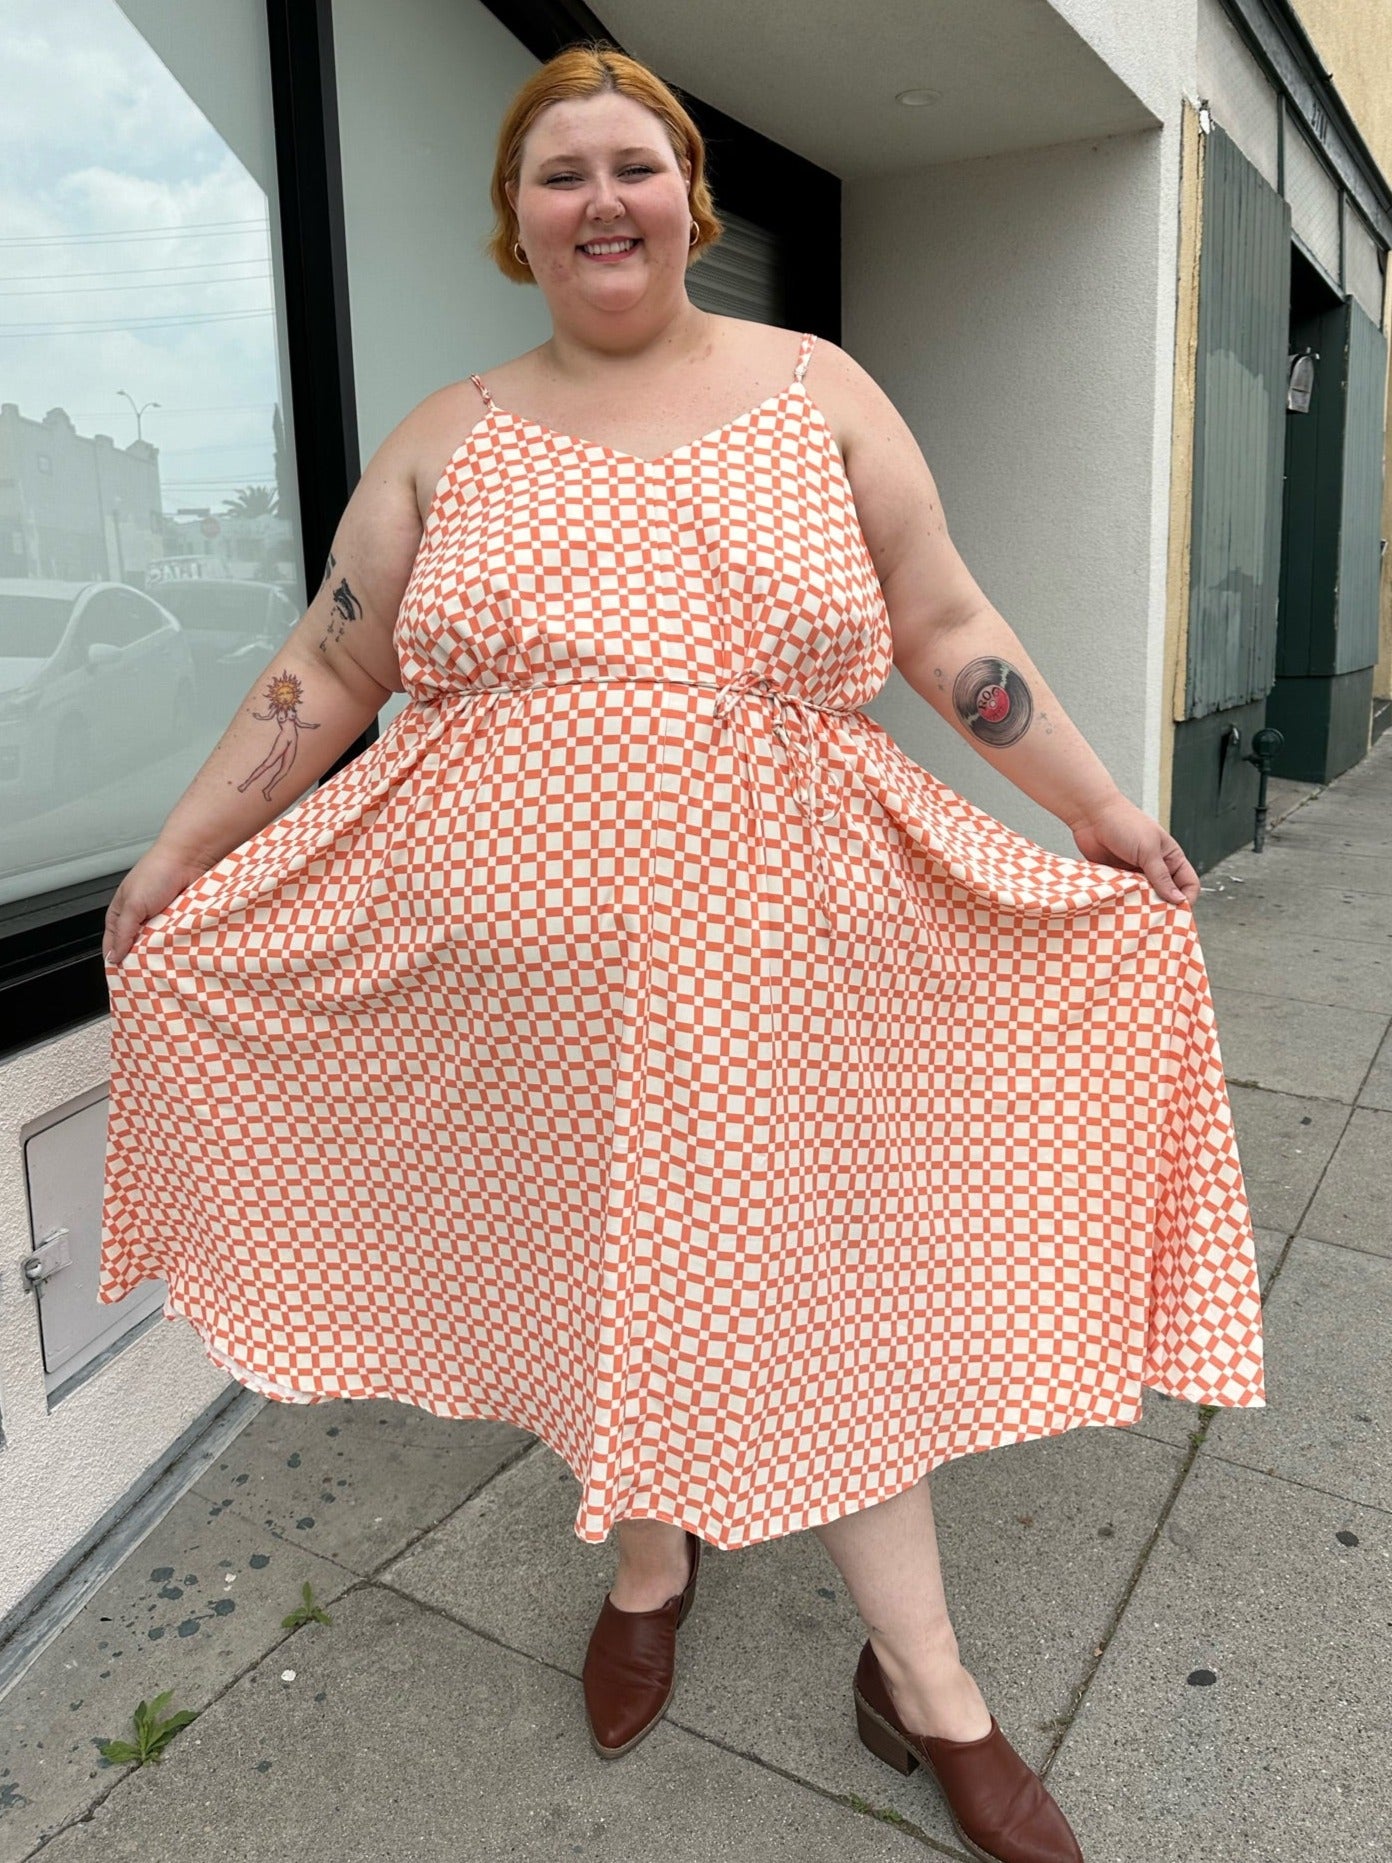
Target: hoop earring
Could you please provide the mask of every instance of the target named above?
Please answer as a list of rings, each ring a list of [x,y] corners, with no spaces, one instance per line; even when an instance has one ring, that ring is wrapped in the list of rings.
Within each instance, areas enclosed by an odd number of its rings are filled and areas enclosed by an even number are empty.
[[[519,265],[530,265],[525,252],[520,246],[520,242],[514,241],[512,249],[513,256]]]
[[[700,236],[700,229],[698,224],[693,218],[690,223],[691,227],[691,232],[689,240],[689,246],[694,245]]]

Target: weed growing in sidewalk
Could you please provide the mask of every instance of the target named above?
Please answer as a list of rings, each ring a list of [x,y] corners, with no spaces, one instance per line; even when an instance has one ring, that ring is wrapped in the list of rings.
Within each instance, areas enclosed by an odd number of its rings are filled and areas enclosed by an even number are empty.
[[[289,1629],[295,1629],[306,1623],[313,1621],[331,1625],[333,1619],[314,1601],[310,1582],[306,1581],[302,1588],[303,1604],[293,1612],[282,1619],[282,1626]]]
[[[173,1690],[168,1688],[148,1703],[142,1699],[135,1709],[133,1719],[136,1735],[135,1743],[121,1740],[104,1740],[96,1743],[103,1760],[112,1765],[135,1760],[139,1764],[161,1761],[164,1747],[177,1731],[198,1717],[197,1710],[180,1710],[161,1721],[158,1714],[172,1698]]]

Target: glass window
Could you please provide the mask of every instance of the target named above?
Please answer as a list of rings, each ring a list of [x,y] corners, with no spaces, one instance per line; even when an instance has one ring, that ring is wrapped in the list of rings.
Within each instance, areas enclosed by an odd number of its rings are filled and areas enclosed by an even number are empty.
[[[127,868],[146,848],[305,604],[289,405],[265,7],[261,0],[127,0],[10,1],[5,16],[6,103],[0,115],[0,782],[0,904]]]

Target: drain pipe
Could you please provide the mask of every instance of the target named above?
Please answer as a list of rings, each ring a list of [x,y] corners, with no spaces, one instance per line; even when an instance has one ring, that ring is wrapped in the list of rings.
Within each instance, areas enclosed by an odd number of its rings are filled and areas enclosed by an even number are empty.
[[[1268,782],[1274,757],[1284,743],[1283,733],[1273,727],[1265,727],[1254,734],[1251,751],[1245,755],[1244,760],[1255,765],[1259,773],[1259,788],[1255,812],[1253,852],[1263,852],[1266,834],[1268,807]]]

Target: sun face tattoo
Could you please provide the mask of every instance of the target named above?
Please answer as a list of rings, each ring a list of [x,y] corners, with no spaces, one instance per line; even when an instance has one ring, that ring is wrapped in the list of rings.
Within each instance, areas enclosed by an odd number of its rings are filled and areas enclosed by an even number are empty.
[[[275,721],[277,728],[275,741],[265,757],[238,787],[242,793],[261,776],[270,776],[261,793],[270,801],[273,789],[289,771],[295,761],[300,730],[320,729],[319,723],[309,723],[299,717],[298,708],[303,695],[302,682],[293,672],[283,671],[269,679],[265,692],[269,707],[267,714],[251,714],[259,721]]]
[[[992,748],[1004,748],[1017,742],[1029,726],[1033,711],[1033,701],[1027,684],[1016,668],[1000,658],[984,657],[972,660],[959,673],[953,685],[953,703],[959,720],[972,736]]]

